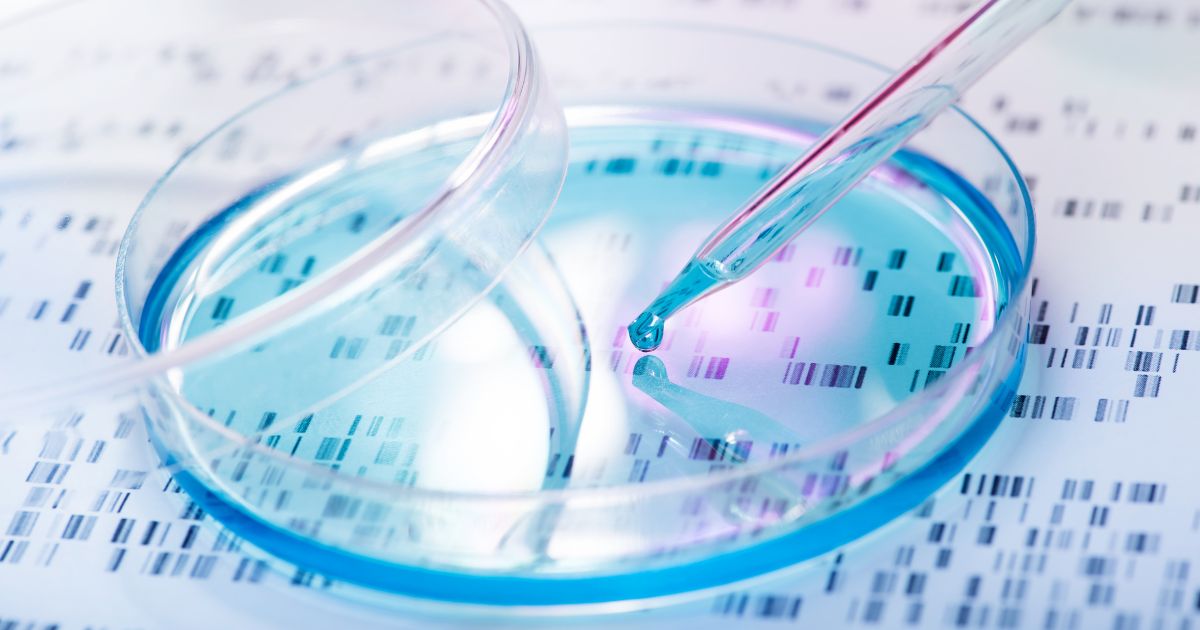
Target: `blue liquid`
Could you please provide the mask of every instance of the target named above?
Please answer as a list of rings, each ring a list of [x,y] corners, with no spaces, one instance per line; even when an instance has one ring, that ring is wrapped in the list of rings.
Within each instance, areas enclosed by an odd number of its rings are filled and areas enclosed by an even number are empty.
[[[700,132],[685,126],[578,130],[575,135],[575,169],[542,236],[571,285],[592,338],[598,340],[592,377],[593,399],[618,388],[608,401],[593,400],[590,406],[619,407],[635,418],[608,434],[652,425],[668,437],[667,447],[690,459],[689,465],[666,471],[656,459],[646,477],[671,476],[729,464],[695,440],[716,444],[739,432],[766,434],[765,439],[737,439],[748,447],[750,459],[776,456],[878,417],[934,382],[986,336],[1002,308],[1020,259],[1005,227],[982,196],[951,171],[917,154],[901,153],[837,204],[825,218],[740,284],[728,286],[677,314],[673,332],[663,330],[663,302],[682,304],[722,282],[700,264],[672,276],[699,241],[739,203],[797,154],[809,137],[762,124],[758,134]],[[638,367],[641,351],[657,346],[655,373],[671,374],[670,387],[652,386]],[[720,401],[731,410],[719,431],[703,409],[721,408]],[[659,300],[627,328],[626,322],[656,295]],[[764,417],[777,426],[762,432]],[[584,425],[584,438],[599,423]]]
[[[996,223],[979,195],[938,164],[907,153],[845,198],[811,235],[804,235],[752,279],[720,292],[683,312],[676,334],[663,337],[663,321],[651,315],[635,321],[636,350],[660,346],[661,370],[676,374],[670,403],[663,399],[664,388],[639,388],[634,377],[637,355],[621,351],[625,319],[648,294],[683,302],[717,282],[698,264],[672,280],[668,273],[715,221],[799,151],[806,137],[763,125],[759,136],[683,127],[630,125],[577,130],[569,180],[543,236],[581,307],[584,325],[594,340],[617,339],[595,349],[591,381],[603,380],[588,408],[621,409],[624,423],[585,416],[580,445],[536,436],[562,434],[562,415],[554,380],[524,359],[540,345],[528,319],[505,304],[503,285],[476,314],[398,367],[321,408],[310,408],[371,367],[406,349],[414,331],[436,324],[445,292],[479,290],[469,259],[451,256],[401,288],[396,299],[370,308],[354,303],[255,349],[183,371],[182,392],[191,403],[241,432],[286,438],[302,414],[344,438],[357,417],[403,418],[403,428],[391,430],[413,449],[404,472],[373,463],[384,437],[354,434],[345,453],[322,452],[321,440],[302,435],[293,454],[341,468],[353,464],[359,475],[456,490],[527,490],[546,485],[539,464],[556,483],[606,485],[628,483],[621,461],[637,459],[595,447],[620,432],[663,434],[680,459],[657,462],[640,480],[695,474],[714,464],[695,455],[696,442],[749,430],[729,414],[723,432],[696,412],[717,399],[746,411],[744,418],[774,418],[781,438],[761,440],[749,449],[759,458],[823,438],[884,413],[932,382],[986,335],[1006,295],[1004,264],[1016,264],[1011,242],[975,231]],[[402,200],[421,196],[437,179],[413,177],[408,169],[390,168],[314,192],[296,211],[352,205],[356,212],[336,214],[265,254],[245,249],[214,266],[229,276],[218,289],[189,293],[185,280],[231,217],[256,206],[260,190],[199,230],[164,270],[143,314],[142,339],[150,350],[192,339],[291,289],[366,243],[403,216]],[[469,445],[482,426],[504,425],[505,446]],[[460,400],[459,391],[497,391],[473,412],[445,402]],[[522,472],[494,480],[446,473],[474,466]],[[580,246],[600,233],[624,241],[619,251]],[[472,353],[481,336],[494,346],[486,359]],[[422,460],[451,462],[435,473]],[[474,458],[481,450],[490,453],[486,464]],[[450,439],[446,426],[466,436]],[[299,222],[286,213],[279,223]]]
[[[566,188],[542,236],[576,300],[593,343],[589,397],[577,438],[564,439],[556,384],[538,353],[538,332],[505,298],[504,285],[472,315],[401,365],[294,423],[284,421],[340,387],[348,370],[380,363],[436,315],[439,292],[477,287],[469,260],[435,269],[403,286],[404,300],[379,307],[349,304],[313,325],[254,349],[184,370],[176,386],[184,399],[233,430],[294,459],[370,482],[465,492],[537,491],[542,488],[623,486],[694,476],[779,456],[877,418],[934,382],[988,334],[1021,260],[993,208],[951,171],[918,155],[901,154],[749,279],[681,312],[651,358],[630,344],[625,322],[664,287],[701,237],[801,149],[812,136],[769,125],[723,126],[711,117],[702,126],[627,123],[576,129]],[[412,512],[396,537],[345,550],[312,543],[305,534],[354,526],[373,533],[372,496],[357,497],[242,452],[209,458],[211,438],[186,421],[170,427],[166,430],[194,433],[192,486],[217,490],[205,498],[230,526],[271,550],[352,582],[448,599],[492,597],[515,604],[532,592],[569,600],[588,588],[549,587],[516,595],[500,586],[471,589],[453,577],[463,566],[428,575],[387,562],[408,547],[495,537],[464,570],[499,568],[522,577],[573,566],[575,549],[595,550],[602,540],[577,541],[551,510],[496,527],[482,517],[463,529],[431,507],[386,506]],[[141,337],[149,349],[194,338],[295,287],[402,218],[408,196],[397,192],[395,177],[364,177],[311,196],[327,206],[357,199],[356,209],[278,242],[271,254],[221,261],[228,277],[218,290],[195,293],[185,281],[227,223],[219,218],[197,234],[164,271],[143,314]],[[789,562],[829,549],[916,502],[950,470],[889,501],[885,510],[770,552],[771,562]],[[725,525],[760,527],[762,515],[745,507],[763,501],[815,500],[814,489],[764,481],[756,489],[728,488],[704,500],[723,503]],[[682,582],[726,579],[707,569],[679,575]],[[588,569],[622,576],[630,567],[615,564]],[[761,558],[719,570],[754,571]],[[655,525],[696,531],[682,513],[680,522]],[[257,203],[252,196],[230,211],[241,212]]]

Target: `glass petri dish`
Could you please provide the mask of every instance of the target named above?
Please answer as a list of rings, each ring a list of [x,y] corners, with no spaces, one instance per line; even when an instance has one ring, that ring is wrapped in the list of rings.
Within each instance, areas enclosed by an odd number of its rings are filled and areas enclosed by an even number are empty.
[[[567,180],[539,246],[521,253],[558,189],[550,166],[525,181],[499,169],[481,181],[512,194],[471,198],[416,230],[402,231],[477,144],[482,117],[445,109],[430,123],[305,153],[294,126],[342,118],[353,69],[315,78],[265,100],[210,135],[153,189],[126,238],[121,300],[127,328],[154,359],[214,343],[201,360],[178,364],[146,389],[143,407],[153,440],[181,486],[224,525],[267,553],[355,586],[426,601],[545,612],[618,610],[688,598],[778,571],[842,546],[918,504],[958,471],[990,435],[1007,407],[1022,366],[1033,226],[1029,196],[1013,164],[987,133],[960,111],[948,112],[753,278],[688,310],[658,353],[642,356],[623,335],[624,327],[710,228],[886,75],[886,70],[845,54],[785,38],[710,27],[624,24],[538,30],[539,49],[571,124]],[[220,186],[197,185],[236,129],[262,138],[279,164]],[[519,154],[538,164],[562,144],[546,141]],[[200,217],[192,230],[171,230],[171,216]],[[222,338],[254,324],[241,345]]]

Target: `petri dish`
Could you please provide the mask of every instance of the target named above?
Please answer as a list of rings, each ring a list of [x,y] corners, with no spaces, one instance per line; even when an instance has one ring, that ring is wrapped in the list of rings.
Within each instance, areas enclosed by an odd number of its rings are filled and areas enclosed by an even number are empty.
[[[627,321],[672,275],[706,232],[887,74],[884,69],[849,55],[786,38],[699,25],[627,24],[538,28],[539,58],[569,121],[570,151],[564,156],[548,94],[507,89],[500,112],[482,116],[466,108],[435,108],[424,124],[385,128],[306,152],[304,129],[356,120],[353,76],[384,53],[291,86],[231,119],[191,151],[152,189],[126,236],[119,279],[124,322],[149,359],[192,354],[146,386],[142,406],[155,445],[185,491],[225,526],[265,552],[338,581],[403,598],[529,612],[609,611],[677,601],[783,570],[848,543],[917,505],[957,472],[991,434],[1009,403],[1023,363],[1033,225],[1029,195],[1011,160],[983,129],[958,110],[944,115],[753,278],[686,311],[659,351],[642,355],[623,336]],[[214,182],[209,172],[234,132],[259,138],[272,166]],[[509,106],[539,112],[489,168],[473,151],[523,119],[504,115]],[[434,205],[465,163],[483,192],[444,207]],[[372,67],[372,82],[389,82],[406,63]],[[566,160],[566,178],[550,219],[543,224]]]

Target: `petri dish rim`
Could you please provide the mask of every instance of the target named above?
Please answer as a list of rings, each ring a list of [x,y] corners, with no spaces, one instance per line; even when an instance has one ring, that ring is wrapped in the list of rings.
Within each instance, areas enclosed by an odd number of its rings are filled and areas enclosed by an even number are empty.
[[[256,441],[257,433],[243,434],[232,431],[193,407],[180,397],[173,396],[175,404],[184,403],[179,410],[187,414],[186,420],[199,423],[233,441],[230,447],[248,449],[306,473],[350,483],[394,499],[462,500],[482,503],[516,501],[605,501],[615,497],[628,498],[631,491],[642,497],[658,496],[719,485],[790,467],[797,463],[832,453],[904,419],[913,409],[941,396],[970,378],[975,368],[991,356],[1000,340],[996,332],[1012,325],[1014,319],[1025,316],[1016,309],[1004,309],[985,338],[973,352],[948,370],[938,381],[869,421],[800,448],[784,456],[760,462],[752,462],[708,474],[649,481],[632,486],[627,484],[594,487],[546,489],[489,493],[405,487],[376,480],[348,477],[344,474],[273,450]],[[663,28],[744,36],[781,43],[837,57],[883,73],[890,73],[888,66],[828,45],[756,30],[681,21],[639,21],[579,24],[539,24],[538,28],[561,30],[576,28],[590,29],[614,26],[625,28]],[[1025,217],[1025,251],[1021,258],[1022,267],[1019,278],[1011,284],[1013,296],[1022,295],[1028,287],[1036,240],[1036,229],[1030,192],[1013,159],[986,129],[957,105],[941,115],[958,117],[978,133],[996,153],[1019,188],[1022,212]]]

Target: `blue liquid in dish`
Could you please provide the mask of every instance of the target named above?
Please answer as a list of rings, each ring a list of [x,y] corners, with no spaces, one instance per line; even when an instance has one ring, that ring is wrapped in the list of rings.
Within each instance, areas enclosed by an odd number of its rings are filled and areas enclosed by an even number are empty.
[[[312,406],[340,387],[347,366],[384,364],[439,313],[432,288],[477,287],[468,258],[405,281],[395,298],[374,311],[352,303],[288,337],[182,371],[174,385],[181,398],[233,431],[299,462],[370,483],[467,493],[535,492],[547,488],[623,487],[700,475],[780,456],[876,419],[936,381],[990,332],[1021,260],[1003,224],[982,196],[950,170],[918,155],[901,153],[750,278],[682,311],[652,358],[630,345],[625,322],[667,283],[699,239],[778,169],[793,159],[812,136],[787,127],[708,117],[699,125],[616,120],[573,130],[571,165],[562,197],[543,233],[593,342],[588,399],[577,435],[562,440],[564,418],[537,332],[499,289],[473,313],[401,364],[318,409]],[[854,508],[761,546],[732,535],[715,561],[678,548],[651,562],[663,579],[651,585],[618,557],[597,565],[579,560],[608,543],[573,531],[548,510],[491,529],[487,518],[456,526],[433,506],[395,506],[405,533],[336,549],[309,536],[356,526],[355,535],[378,536],[380,514],[373,501],[241,452],[210,458],[207,445],[220,442],[190,422],[154,421],[161,431],[191,432],[192,453],[178,453],[179,440],[158,440],[179,461],[193,461],[180,479],[230,526],[266,549],[331,575],[372,587],[443,599],[513,604],[581,601],[613,589],[650,596],[718,584],[832,549],[919,502],[981,444],[998,417],[998,406],[925,478],[884,491],[886,502]],[[309,199],[311,207],[349,207],[285,238],[268,256],[218,261],[228,272],[214,290],[197,291],[185,281],[227,223],[219,218],[195,235],[164,270],[143,312],[140,336],[150,350],[194,338],[305,282],[394,223],[430,181],[414,180],[402,195],[394,177],[363,177]],[[757,500],[817,502],[827,489],[766,481],[754,490],[728,488],[704,500],[727,503],[721,526],[748,531],[767,526],[764,515],[745,508]],[[445,570],[407,554],[413,548],[444,545],[462,539],[466,560]],[[701,524],[654,523],[694,534]],[[253,195],[230,212],[256,206]],[[285,209],[278,221],[296,221]]]

